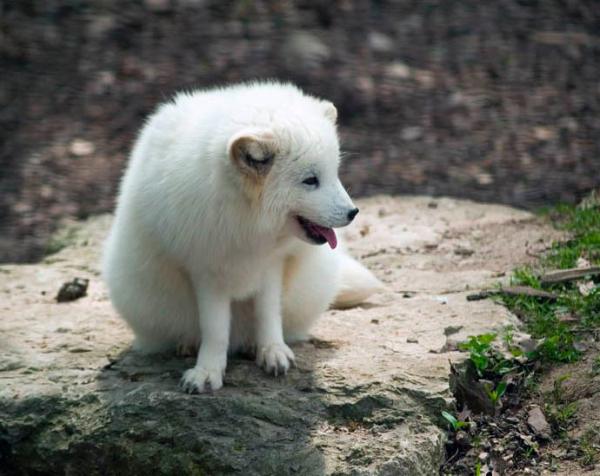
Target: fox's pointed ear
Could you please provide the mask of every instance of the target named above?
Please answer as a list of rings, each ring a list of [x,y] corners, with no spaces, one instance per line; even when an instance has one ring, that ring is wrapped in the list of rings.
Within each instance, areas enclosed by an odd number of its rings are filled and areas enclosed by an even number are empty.
[[[326,101],[322,101],[321,105],[322,107],[323,113],[327,119],[331,121],[335,125],[337,120],[338,115],[336,107],[330,102]]]
[[[246,130],[232,136],[228,144],[228,153],[231,160],[240,170],[244,174],[257,178],[266,176],[271,168],[275,157],[277,153],[277,146],[274,134],[270,131],[266,130]]]

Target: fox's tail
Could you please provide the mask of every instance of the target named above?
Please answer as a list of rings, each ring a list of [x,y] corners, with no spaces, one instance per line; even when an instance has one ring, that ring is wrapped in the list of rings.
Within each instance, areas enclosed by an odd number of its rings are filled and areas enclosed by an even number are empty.
[[[340,286],[332,307],[338,309],[342,309],[352,307],[359,304],[375,293],[381,291],[385,288],[382,282],[377,279],[370,271],[344,251],[340,253],[341,257],[341,279]]]

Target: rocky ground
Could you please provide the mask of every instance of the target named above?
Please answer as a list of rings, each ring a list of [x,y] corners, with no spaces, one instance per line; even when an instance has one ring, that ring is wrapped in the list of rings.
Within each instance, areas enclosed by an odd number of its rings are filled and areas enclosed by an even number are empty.
[[[298,366],[284,378],[268,378],[250,361],[240,357],[230,360],[223,390],[212,395],[187,395],[176,388],[182,371],[193,364],[193,359],[166,355],[144,357],[130,351],[131,333],[111,308],[98,271],[99,248],[110,222],[110,216],[94,218],[65,230],[56,241],[57,252],[36,265],[5,265],[0,268],[0,471],[1,474],[176,474],[436,475],[445,458],[445,426],[440,413],[453,405],[448,386],[449,362],[465,357],[454,350],[456,343],[471,335],[518,324],[517,318],[489,299],[469,302],[465,295],[503,280],[505,271],[531,259],[557,236],[555,231],[528,213],[505,207],[441,198],[380,196],[359,201],[361,213],[347,234],[350,248],[388,287],[356,309],[328,311],[314,329],[314,340],[294,347]],[[55,298],[63,283],[76,277],[89,279],[88,294],[75,301],[58,303]]]

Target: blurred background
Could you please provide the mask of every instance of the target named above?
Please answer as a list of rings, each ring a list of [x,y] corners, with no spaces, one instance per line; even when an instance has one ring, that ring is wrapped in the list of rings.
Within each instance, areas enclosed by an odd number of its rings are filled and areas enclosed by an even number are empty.
[[[354,197],[381,193],[446,195],[503,203],[530,209],[559,202],[574,202],[600,183],[600,3],[596,0],[310,0],[288,1],[230,0],[0,0],[0,262],[33,261],[43,256],[50,234],[64,218],[81,218],[111,210],[128,153],[145,116],[176,91],[259,78],[291,80],[309,92],[331,100],[338,106],[342,147],[348,154],[342,168],[342,179]]]

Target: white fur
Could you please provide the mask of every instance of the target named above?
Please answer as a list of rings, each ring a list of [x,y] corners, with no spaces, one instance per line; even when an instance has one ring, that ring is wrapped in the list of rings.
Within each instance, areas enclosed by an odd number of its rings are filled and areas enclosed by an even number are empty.
[[[338,179],[339,148],[335,124],[336,112],[332,104],[303,94],[294,86],[275,83],[257,83],[179,95],[156,110],[140,133],[121,186],[114,223],[104,252],[103,271],[113,304],[135,333],[135,348],[147,352],[200,346],[196,366],[185,372],[182,382],[188,392],[220,389],[229,351],[256,347],[257,363],[271,373],[286,372],[295,355],[285,342],[306,338],[311,323],[332,304],[344,279],[340,273],[352,262],[354,295],[346,285],[352,304],[371,293],[375,277],[338,249],[310,244],[295,218],[298,214],[322,226],[337,227],[349,224],[348,211],[355,208]],[[240,143],[256,162],[273,164],[265,175],[258,178],[231,157],[246,157],[235,152]],[[301,183],[309,175],[317,173],[320,183],[316,188]],[[362,269],[364,281],[357,279],[356,269]],[[283,278],[287,270],[293,270],[287,281]],[[256,179],[257,187],[247,185]]]

